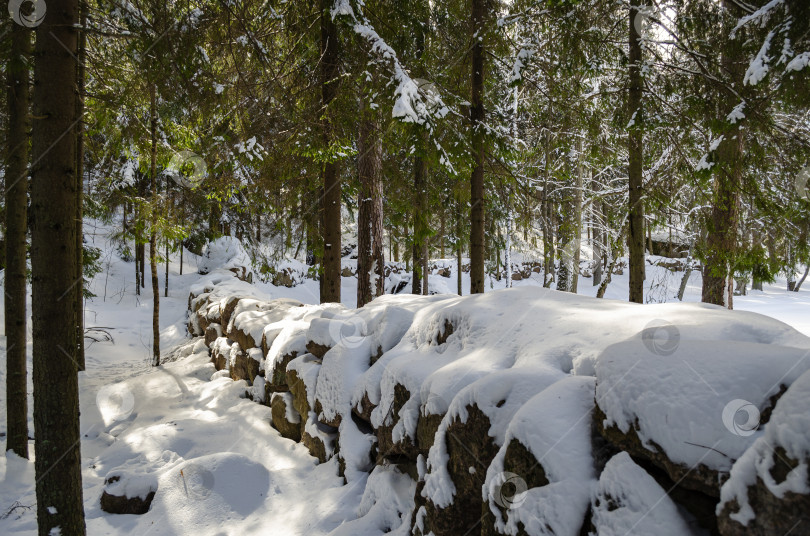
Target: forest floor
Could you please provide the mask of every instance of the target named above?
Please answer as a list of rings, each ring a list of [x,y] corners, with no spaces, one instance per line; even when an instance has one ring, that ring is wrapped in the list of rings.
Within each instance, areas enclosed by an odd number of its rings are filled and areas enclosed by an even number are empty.
[[[137,533],[141,535],[327,534],[342,523],[355,518],[365,489],[362,480],[346,486],[336,474],[336,459],[319,466],[303,446],[282,438],[269,424],[269,408],[244,399],[244,388],[215,372],[205,353],[198,353],[155,370],[150,367],[152,305],[150,284],[137,296],[134,291],[134,265],[123,261],[108,239],[108,229],[88,221],[85,231],[91,244],[102,249],[102,270],[94,279],[90,290],[97,296],[87,302],[86,326],[98,343],[86,338],[87,371],[80,374],[83,479],[88,535]],[[35,534],[36,525],[33,463],[9,454],[0,458],[0,534]],[[161,295],[160,306],[161,342],[164,355],[172,348],[187,341],[186,312],[189,288],[200,280],[197,257],[186,253],[182,277],[177,256],[171,257],[169,297],[163,297],[165,266],[159,266]],[[99,506],[104,480],[110,471],[123,469],[135,474],[160,474],[160,490],[149,512],[142,516],[105,514]],[[810,336],[810,286],[798,293],[786,293],[784,279],[746,296],[735,297],[735,308],[771,316]],[[676,291],[682,274],[649,265],[648,269],[649,290],[669,297]],[[292,297],[306,303],[317,303],[317,282],[310,281],[291,289],[258,283],[263,292],[274,297]],[[606,298],[624,300],[627,293],[627,275],[614,276]],[[684,300],[700,300],[700,274],[693,271]],[[347,306],[354,306],[356,278],[344,278],[342,288]],[[5,392],[0,388],[0,434],[5,435]],[[590,279],[580,278],[580,294],[596,295]],[[433,276],[451,292],[455,287],[455,273],[449,279]],[[515,286],[540,285],[538,273],[534,278],[516,282]],[[5,360],[0,363],[0,381],[5,385]],[[486,288],[498,289],[504,282],[490,281]],[[110,418],[110,400],[119,410]],[[124,382],[122,390],[111,390],[109,386]],[[369,529],[368,534],[380,534],[379,527]],[[29,429],[33,435],[33,422],[29,418]],[[0,347],[5,348],[5,338],[0,338]]]

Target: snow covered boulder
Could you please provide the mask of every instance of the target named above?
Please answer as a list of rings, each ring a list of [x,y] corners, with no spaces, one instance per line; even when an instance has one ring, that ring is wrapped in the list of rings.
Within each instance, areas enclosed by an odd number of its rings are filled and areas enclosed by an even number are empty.
[[[590,522],[583,533],[593,536],[626,536],[631,534],[665,536],[687,536],[701,533],[698,528],[691,525],[683,516],[677,506],[662,487],[656,481],[631,459],[627,453],[621,452],[609,461],[601,475],[592,503]]]
[[[763,433],[757,434],[754,443],[733,465],[729,479],[721,488],[721,501],[718,507],[718,525],[723,536],[736,536],[741,535],[762,536],[774,534],[810,534],[810,410],[810,372],[805,372],[787,391],[778,402]]]
[[[288,379],[287,368],[291,361],[298,357],[298,352],[294,350],[283,355],[278,360],[271,362],[269,376],[266,372],[267,382],[266,384],[268,392],[280,392],[289,391],[290,380]],[[264,365],[267,366],[267,360]]]
[[[314,396],[317,381],[321,366],[321,361],[311,354],[306,354],[291,361],[287,368],[287,379],[289,383],[289,390],[293,397],[293,405],[300,415],[309,415],[313,410],[315,405]]]
[[[637,458],[648,460],[661,469],[680,487],[693,490],[717,498],[733,464],[754,442],[780,394],[810,367],[806,349],[736,340],[683,340],[690,330],[681,327],[681,339],[663,352],[653,352],[641,334],[637,339],[610,346],[598,360],[595,423],[601,433],[611,444]],[[762,321],[741,334],[733,324],[717,324],[718,335],[733,336],[741,335],[766,341],[774,336],[763,316]]]
[[[297,442],[301,441],[302,431],[302,420],[300,415],[295,409],[293,405],[293,396],[289,393],[273,393],[270,400],[273,427],[277,429],[283,437]]]
[[[287,377],[287,370],[290,362],[308,353],[307,346],[311,322],[323,316],[333,316],[336,311],[345,310],[342,305],[334,304],[294,306],[290,303],[286,303],[275,313],[284,317],[264,326],[262,332],[263,347],[266,347],[264,368],[267,372],[268,389],[273,392],[289,390],[290,381]]]
[[[482,535],[507,534],[578,536],[586,518],[590,503],[591,491],[596,481],[591,423],[591,414],[593,409],[594,378],[573,376],[560,380],[527,401],[517,412],[508,424],[503,444],[488,468],[483,488],[484,512],[488,514],[482,521]]]
[[[216,371],[227,370],[232,348],[233,341],[231,341],[225,337],[219,337],[210,345],[211,355],[211,362],[214,363]]]
[[[350,415],[351,407],[351,396],[357,383],[365,371],[369,369],[372,350],[370,338],[357,335],[353,338],[341,340],[324,357],[320,372],[315,394],[315,411],[318,415],[320,421],[336,428],[340,426],[342,420]]]
[[[231,295],[222,299],[219,303],[220,312],[219,315],[221,325],[230,328],[231,324],[231,318],[238,305],[241,300],[249,300],[254,304],[256,300],[252,299],[250,295]],[[230,329],[226,329],[226,333],[231,330]]]
[[[210,294],[206,293],[195,300],[193,305],[194,309],[190,312],[189,321],[189,332],[195,336],[203,335],[211,324],[220,324],[220,313],[219,304],[209,302]]]
[[[376,432],[380,457],[385,458],[398,459],[402,457],[415,461],[419,453],[416,438],[399,433],[395,437],[395,431],[398,423],[394,416],[398,416],[405,406],[412,399],[410,391],[401,384],[396,384],[393,389],[394,395],[389,410],[390,417],[384,420],[382,424],[378,424],[374,427]],[[382,407],[376,407],[372,414],[372,425],[374,424],[373,415],[381,411]]]
[[[248,379],[249,372],[255,372],[248,380],[250,383],[258,372],[258,363],[249,367],[247,361],[252,359],[248,357],[238,343],[226,337],[219,337],[210,345],[211,353],[211,361],[214,363],[216,370],[227,370],[230,377],[235,380],[244,379]]]
[[[246,380],[249,386],[252,386],[257,376],[263,375],[260,366],[262,359],[261,351],[257,348],[251,348],[246,351],[241,351],[237,353],[229,367],[230,376],[234,381],[242,380]],[[233,343],[236,345],[240,343]]]
[[[157,478],[151,474],[142,474],[138,475],[122,471],[113,471],[105,477],[104,487],[100,501],[101,509],[106,512],[116,514],[144,514],[148,512],[158,487]]]
[[[497,448],[488,432],[491,424],[486,414],[475,406],[468,406],[463,409],[465,415],[448,419],[440,445],[434,444],[433,449],[443,451],[445,459],[437,463],[444,463],[446,472],[441,475],[448,480],[438,485],[453,487],[455,492],[450,503],[435,503],[429,499],[426,503],[423,529],[414,534],[427,534],[432,533],[437,536],[449,536],[470,531],[478,525],[482,508],[481,491],[488,463],[495,455]],[[435,479],[425,481],[436,486],[436,475],[427,474]],[[423,495],[429,493],[423,490]]]
[[[376,437],[368,424],[358,419],[350,417],[343,419],[337,431],[337,454],[339,466],[339,475],[343,476],[347,482],[352,482],[365,479],[375,466],[377,460]]]
[[[217,323],[210,323],[204,331],[204,338],[206,346],[210,346],[216,339],[223,336],[223,333],[221,325]]]
[[[244,298],[239,300],[230,317],[230,321],[227,325],[227,333],[229,337],[240,343],[243,349],[247,350],[255,347],[260,347],[265,336],[265,328],[270,325],[283,320],[289,315],[291,309],[303,307],[302,303],[297,300],[289,299],[277,299],[266,301]],[[263,347],[263,354],[266,355],[268,349]]]
[[[223,236],[207,244],[202,253],[202,261],[198,270],[200,274],[208,274],[218,270],[227,270],[232,272],[243,280],[247,280],[247,271],[246,267],[251,266],[251,261],[241,242],[237,238],[229,236]]]
[[[426,485],[422,494],[427,499],[425,504],[424,529],[437,535],[454,533],[460,529],[471,530],[479,521],[483,507],[482,490],[489,465],[503,443],[508,425],[517,411],[532,397],[565,376],[564,372],[541,368],[536,370],[527,367],[497,371],[483,377],[461,390],[448,406],[436,396],[422,396],[428,400],[423,409],[417,428],[420,452],[429,443],[428,472],[425,476]],[[438,415],[440,422],[433,431],[430,422],[436,415],[431,411],[442,411],[446,406],[448,413]],[[449,499],[447,492],[452,486],[453,492]]]
[[[330,533],[330,536],[348,536],[386,534],[397,534],[404,535],[410,522],[411,512],[413,507],[414,483],[412,479],[392,466],[381,465],[375,467],[369,476],[365,486],[362,498],[356,512],[357,519],[344,523]]]
[[[324,463],[333,457],[337,444],[338,430],[318,421],[315,412],[310,412],[306,421],[302,435],[301,441],[307,448],[312,456],[318,459],[320,463]]]

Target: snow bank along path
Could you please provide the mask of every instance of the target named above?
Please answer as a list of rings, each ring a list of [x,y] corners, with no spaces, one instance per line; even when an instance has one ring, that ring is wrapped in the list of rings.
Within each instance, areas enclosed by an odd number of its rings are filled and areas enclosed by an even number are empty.
[[[337,305],[314,306],[257,295],[255,288],[225,272],[212,272],[208,280],[190,290],[188,330],[209,346],[217,382],[235,380],[233,388],[270,408],[267,418],[283,436],[300,443],[336,478],[365,491],[353,517],[335,529],[335,534],[581,534],[645,534],[655,526],[658,534],[707,533],[718,529],[724,534],[769,534],[772,518],[807,529],[809,438],[798,408],[808,408],[810,390],[805,389],[810,372],[810,339],[781,322],[760,315],[699,304],[638,305],[589,298],[530,287],[471,296],[385,296],[356,311]],[[768,472],[781,457],[788,458],[778,478]]]

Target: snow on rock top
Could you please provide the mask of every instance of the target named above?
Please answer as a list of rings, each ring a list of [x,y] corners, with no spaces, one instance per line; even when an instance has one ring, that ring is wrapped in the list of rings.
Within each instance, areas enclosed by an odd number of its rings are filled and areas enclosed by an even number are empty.
[[[502,533],[516,534],[520,523],[528,535],[578,535],[591,495],[591,490],[596,478],[591,445],[591,414],[593,406],[594,378],[574,376],[558,381],[526,402],[510,422],[504,442],[487,471],[483,494],[495,519],[495,525]],[[516,440],[527,449],[543,472],[548,484],[527,489],[521,475],[512,475],[509,471],[509,462],[506,458],[507,449],[512,440]],[[523,486],[515,483],[516,495],[503,498],[505,483],[519,479]],[[503,514],[499,505],[508,507]]]
[[[465,423],[468,418],[468,407],[474,406],[481,410],[488,418],[491,426],[488,432],[498,446],[503,444],[507,432],[507,428],[516,412],[534,395],[566,376],[560,371],[549,370],[539,371],[523,368],[518,368],[499,371],[484,377],[464,388],[452,401],[436,432],[434,443],[429,452],[428,464],[431,471],[425,475],[425,496],[441,507],[446,506],[456,492],[447,468],[449,457],[447,446],[447,436],[448,428],[455,419]]]
[[[133,498],[137,497],[145,500],[150,493],[157,491],[158,487],[158,480],[155,474],[151,473],[142,474],[132,473],[120,469],[110,472],[105,478],[105,491],[111,495],[122,497]]]
[[[632,534],[654,534],[658,536],[684,536],[696,533],[687,523],[681,515],[676,505],[663,488],[625,453],[621,452],[608,461],[600,478],[592,510],[592,523],[596,531],[589,533],[604,536],[626,536]]]
[[[749,488],[762,484],[775,498],[783,499],[788,492],[804,495],[810,494],[810,414],[810,370],[799,378],[778,401],[764,432],[732,467],[729,480],[721,487],[721,501],[717,508],[718,513],[735,500],[738,506],[729,518],[747,526],[756,514],[749,501]],[[776,470],[776,463],[787,465],[790,471]],[[774,474],[786,472],[777,479]],[[810,359],[810,353],[804,356]]]
[[[631,338],[648,337],[647,346],[672,344],[665,339],[672,333],[678,340],[734,340],[810,348],[810,340],[785,324],[757,314],[726,310],[718,307],[699,304],[682,304],[640,305],[579,296],[537,287],[522,287],[463,298],[451,297],[426,305],[417,312],[409,329],[400,342],[366,373],[353,397],[355,405],[365,394],[377,407],[372,415],[373,426],[390,424],[395,385],[400,384],[407,389],[412,397],[401,411],[393,432],[395,440],[413,436],[420,406],[427,403],[427,414],[445,413],[452,398],[467,385],[495,371],[513,367],[550,368],[579,375],[595,375],[595,362],[605,347]],[[667,318],[669,322],[655,321],[659,318]]]
[[[413,505],[413,497],[416,484],[409,476],[401,473],[393,466],[379,466],[375,467],[368,477],[361,500],[356,512],[358,518],[343,524],[330,533],[330,536],[344,536],[397,534],[404,536],[410,533],[409,528],[410,516]]]
[[[662,449],[669,460],[693,468],[701,464],[716,471],[727,471],[762,432],[757,431],[761,414],[771,407],[771,397],[780,393],[780,388],[791,385],[810,365],[808,350],[755,342],[679,340],[676,346],[660,355],[650,351],[647,341],[641,337],[609,347],[600,359],[597,368],[596,402],[605,415],[605,426],[616,425],[624,434],[634,429],[645,448],[651,451]],[[735,336],[732,327],[717,326],[718,336]],[[681,336],[690,336],[690,330],[682,329]]]
[[[457,299],[451,296],[434,295],[430,296],[404,295],[402,296],[385,296],[378,298],[360,310],[361,311],[378,303],[390,305],[380,314],[375,315],[369,322],[369,329],[372,333],[372,347],[382,348],[385,353],[364,375],[360,380],[351,398],[353,406],[357,405],[364,395],[368,396],[372,403],[379,404],[381,397],[381,387],[382,377],[389,363],[397,356],[403,354],[393,350],[409,335],[417,316],[425,314],[425,309],[434,310],[434,305]]]
[[[235,329],[250,335],[257,345],[260,342],[267,326],[285,319],[289,317],[291,309],[304,306],[301,302],[291,299],[276,299],[268,302],[254,299],[242,299],[236,306],[230,320],[229,333]]]
[[[273,365],[280,362],[284,356],[294,353],[299,356],[307,353],[306,345],[309,340],[309,330],[313,320],[324,317],[332,317],[338,312],[344,310],[343,306],[338,304],[324,304],[322,305],[306,305],[289,309],[284,318],[266,325],[263,329],[269,349],[266,358],[267,364],[266,369],[271,369]]]
[[[200,274],[207,274],[219,269],[228,270],[232,268],[239,268],[251,266],[251,262],[250,257],[239,240],[234,237],[227,236],[223,236],[207,244],[203,252],[202,261],[199,267]]]

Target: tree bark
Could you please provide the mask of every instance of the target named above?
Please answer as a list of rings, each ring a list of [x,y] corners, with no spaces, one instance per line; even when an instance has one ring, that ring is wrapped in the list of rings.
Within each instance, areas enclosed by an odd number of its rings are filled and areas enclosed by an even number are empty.
[[[358,271],[357,308],[362,307],[383,293],[384,271],[383,211],[381,178],[382,174],[382,141],[378,114],[371,110],[364,110],[366,116],[360,121],[358,141],[358,171],[360,186],[358,205]]]
[[[5,295],[4,306],[5,314],[6,354],[7,434],[6,450],[11,450],[21,457],[28,458],[27,349],[26,262],[27,208],[30,110],[29,94],[30,74],[27,61],[31,53],[31,30],[18,24],[11,24],[11,45],[6,69],[7,79],[8,134],[5,174],[5,241]]]
[[[512,241],[514,222],[511,191],[507,196],[507,222],[506,237],[504,261],[505,269],[505,288],[512,288]]]
[[[487,0],[472,0],[472,38],[474,42],[472,49],[471,74],[471,104],[470,109],[472,148],[474,161],[470,184],[471,192],[471,231],[470,235],[471,283],[470,294],[483,293],[485,289],[485,250],[484,175],[485,137],[483,122],[485,115],[483,100],[484,88],[484,59],[485,51],[483,41],[487,11]]]
[[[82,536],[86,533],[83,509],[80,448],[77,332],[75,322],[75,302],[79,297],[75,280],[77,255],[76,137],[72,135],[76,127],[76,66],[78,11],[78,0],[49,1],[47,17],[37,29],[34,72],[32,146],[33,157],[31,202],[32,224],[32,278],[33,358],[36,491],[38,534],[46,536],[58,526],[62,534]]]
[[[692,270],[692,261],[691,246],[685,262],[685,268],[679,288],[677,298],[678,296],[679,301],[683,301],[688,283]]]
[[[164,292],[164,296],[168,298],[169,286],[170,256],[169,238],[165,237],[165,271]],[[167,204],[166,211],[167,219],[171,218],[173,212],[175,212],[174,205],[174,193],[170,191],[170,180],[167,176],[165,184]]]
[[[78,37],[77,86],[78,90],[76,102],[77,110],[76,114],[78,121],[76,125],[76,178],[77,182],[76,193],[77,198],[76,203],[77,238],[76,251],[77,258],[76,265],[76,279],[79,293],[75,305],[78,353],[78,367],[80,371],[85,371],[84,320],[83,240],[83,222],[84,150],[84,124],[83,119],[84,111],[85,75],[86,47],[86,33],[84,29],[87,19],[87,8],[86,1],[80,0],[80,19],[82,28]]]
[[[457,284],[457,293],[459,296],[463,296],[462,261],[463,263],[462,252],[462,245],[463,247],[462,238],[463,233],[462,222],[462,202],[457,198],[456,203],[455,220],[456,218],[456,238]]]
[[[642,54],[640,37],[635,19],[640,15],[641,0],[631,0],[629,14],[629,75],[628,110],[631,115],[628,139],[629,160],[628,164],[629,190],[629,230],[628,239],[629,261],[629,302],[643,303],[643,284],[645,276],[644,227],[643,185],[643,152],[642,83],[641,68]]]
[[[583,192],[584,176],[582,136],[577,141],[577,148],[578,152],[577,161],[577,170],[574,197],[574,207],[573,216],[574,221],[573,236],[573,249],[572,270],[571,279],[572,283],[570,291],[575,294],[578,290],[579,270],[580,266],[581,250],[582,220]]]
[[[600,214],[599,201],[595,199],[591,207],[591,215],[594,225],[593,234],[593,286],[600,286],[603,275],[603,264],[602,253],[605,249],[605,239],[606,235],[602,229],[606,224],[604,217]],[[594,191],[598,191],[598,185],[596,181],[593,181],[593,185]]]
[[[810,273],[810,264],[808,264],[805,268],[805,270],[802,277],[801,278],[796,284],[794,288],[794,292],[799,292],[802,286]]]
[[[414,159],[414,203],[412,215],[413,225],[413,234],[412,257],[413,263],[412,294],[425,294],[425,282],[427,278],[426,266],[427,262],[426,256],[427,228],[427,197],[426,193],[427,171],[427,163],[421,155],[416,155]],[[424,144],[419,150],[424,150]],[[424,140],[420,136],[420,142]]]
[[[169,287],[170,252],[168,238],[165,242],[165,256],[166,254],[165,263],[165,270],[164,293],[164,297],[168,297]]]
[[[742,188],[742,179],[745,135],[743,126],[744,119],[734,124],[726,124],[722,132],[723,138],[715,153],[717,165],[713,167],[715,180],[710,219],[708,223],[707,252],[703,275],[702,302],[733,307],[733,270],[737,249],[737,229],[739,221],[740,192]],[[738,34],[736,39],[729,39],[721,57],[722,68],[736,88],[743,88],[742,82],[747,62],[741,49],[742,36]],[[725,118],[736,104],[737,98],[732,92],[724,89],[719,97],[724,100],[721,115]],[[723,0],[722,5],[728,11],[733,13],[733,1]],[[738,18],[730,13],[729,20]]]
[[[323,213],[322,221],[323,243],[323,264],[320,302],[341,302],[341,189],[339,163],[331,158],[323,164],[322,173],[323,195],[322,199]],[[322,122],[324,149],[328,150],[334,143],[334,133],[330,118],[330,105],[337,95],[339,71],[339,55],[336,26],[332,20],[330,12],[332,4],[331,0],[321,0],[321,79],[323,114]]]
[[[152,329],[153,335],[152,353],[153,357],[153,366],[160,366],[160,340],[159,309],[160,293],[157,268],[157,241],[156,232],[158,208],[157,203],[156,164],[157,134],[156,88],[154,82],[150,86],[150,130],[151,138],[150,173],[150,196],[151,214],[149,248],[151,278],[153,301]]]

